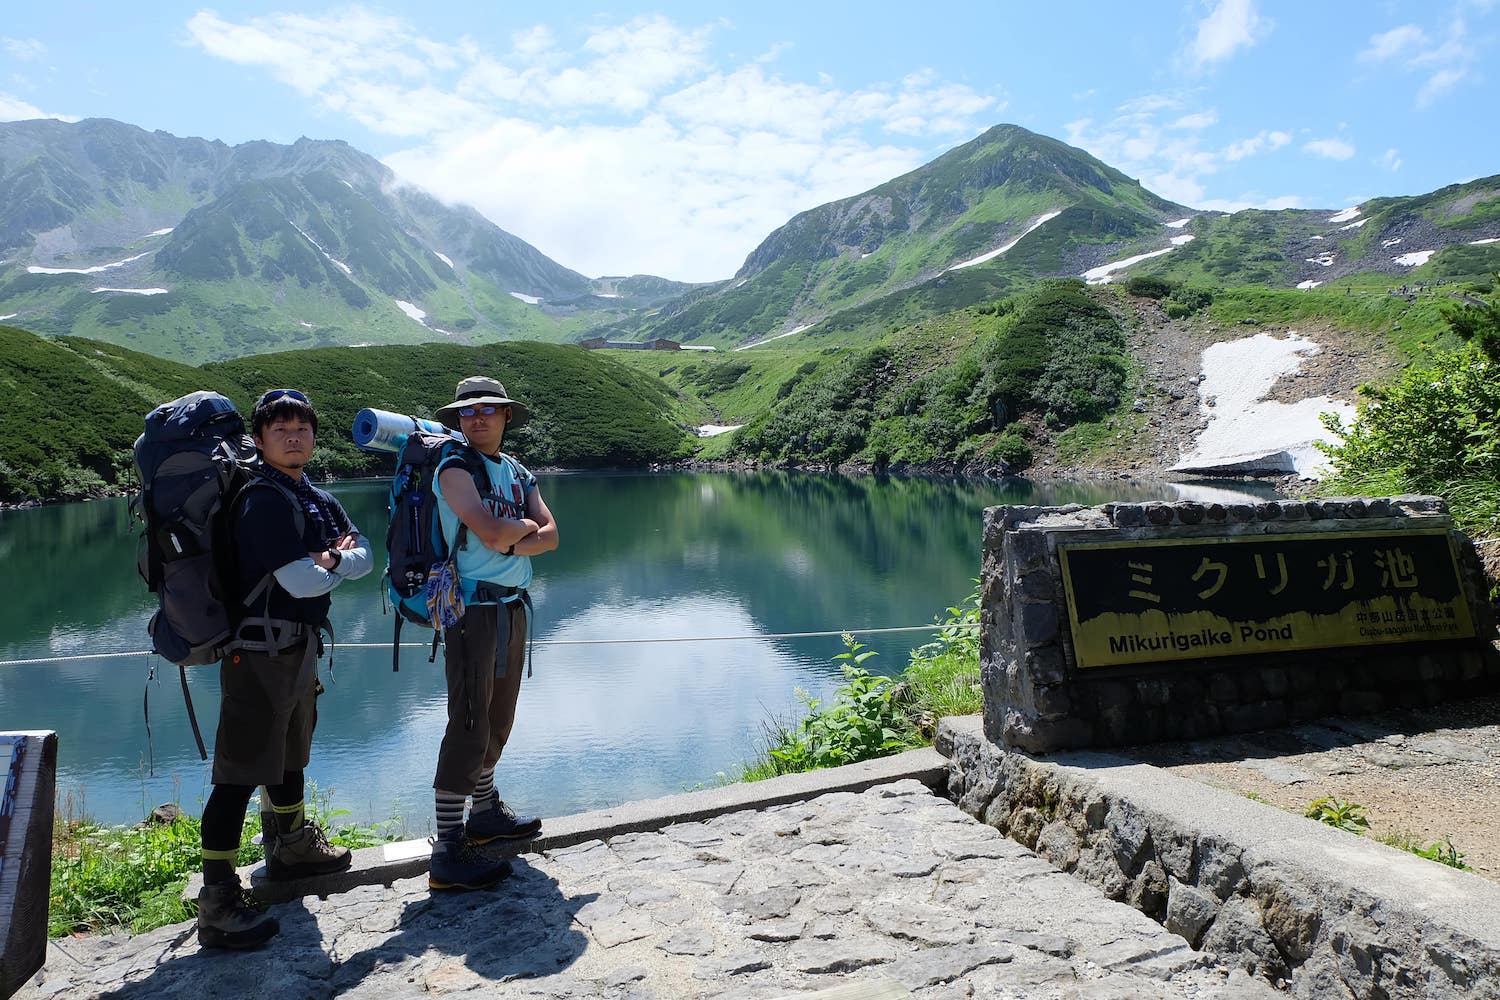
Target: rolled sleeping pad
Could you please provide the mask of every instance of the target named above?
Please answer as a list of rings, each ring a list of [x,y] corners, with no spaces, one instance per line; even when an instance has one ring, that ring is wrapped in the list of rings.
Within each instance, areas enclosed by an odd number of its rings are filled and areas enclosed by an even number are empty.
[[[372,408],[364,408],[357,413],[352,426],[351,436],[356,446],[365,451],[393,453],[399,452],[409,434],[416,430],[448,435],[459,441],[464,441],[462,434],[435,421]]]

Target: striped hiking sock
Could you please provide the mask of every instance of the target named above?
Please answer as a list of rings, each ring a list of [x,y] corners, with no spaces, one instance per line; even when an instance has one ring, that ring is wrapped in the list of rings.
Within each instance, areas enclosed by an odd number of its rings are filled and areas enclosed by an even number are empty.
[[[284,806],[272,803],[278,835],[284,837],[298,830],[303,826],[305,816],[304,801],[299,801],[293,804]]]
[[[441,792],[435,792],[436,816],[436,825],[437,833],[440,837],[446,832],[455,828],[462,827],[464,820],[464,808],[466,796]]]
[[[224,850],[212,850],[204,847],[202,851],[203,863],[203,875],[205,884],[224,883],[234,880],[236,876],[236,862],[238,854],[238,844],[235,848]]]
[[[472,803],[471,812],[476,813],[481,813],[493,807],[497,800],[494,789],[494,768],[490,769],[482,773],[472,795]]]

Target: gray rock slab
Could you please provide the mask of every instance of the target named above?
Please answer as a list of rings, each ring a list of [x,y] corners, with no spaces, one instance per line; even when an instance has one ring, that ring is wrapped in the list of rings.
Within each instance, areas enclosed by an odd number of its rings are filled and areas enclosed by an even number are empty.
[[[1407,745],[1410,750],[1419,753],[1432,755],[1443,760],[1476,763],[1490,763],[1494,758],[1488,751],[1481,747],[1466,745],[1450,738],[1438,736],[1430,736],[1411,739]]]
[[[1290,786],[1318,781],[1318,776],[1307,771],[1274,760],[1248,759],[1242,762],[1243,766],[1258,773],[1267,779],[1279,785]]]

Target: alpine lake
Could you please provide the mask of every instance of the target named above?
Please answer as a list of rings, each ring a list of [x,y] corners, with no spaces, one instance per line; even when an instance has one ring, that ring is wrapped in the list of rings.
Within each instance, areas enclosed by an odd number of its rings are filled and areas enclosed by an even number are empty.
[[[983,508],[994,505],[1223,497],[1227,489],[1129,481],[1056,483],[841,476],[774,472],[710,473],[543,473],[539,486],[560,527],[560,549],[535,559],[534,673],[524,680],[515,728],[495,778],[502,797],[522,811],[558,816],[730,781],[756,752],[771,721],[793,724],[805,714],[799,695],[827,699],[844,680],[834,656],[845,649],[838,635],[780,639],[781,634],[929,625],[966,599],[978,574]],[[198,759],[176,666],[150,654],[145,624],[156,603],[134,570],[138,531],[124,499],[0,512],[0,560],[17,587],[0,608],[0,730],[54,730],[59,734],[58,807],[108,823],[136,823],[156,805],[173,801],[195,814],[210,791],[210,765]],[[335,657],[320,662],[324,693],[308,777],[320,796],[356,823],[405,820],[394,832],[418,837],[431,829],[433,767],[446,716],[441,664],[428,663],[430,630],[405,627],[398,671],[392,671],[393,616],[386,610],[380,569],[334,592]],[[384,559],[386,482],[360,481],[331,488]],[[876,673],[899,674],[913,649],[935,638],[923,631],[858,637],[879,654],[864,665]],[[194,707],[211,754],[218,704],[218,666],[187,668]]]

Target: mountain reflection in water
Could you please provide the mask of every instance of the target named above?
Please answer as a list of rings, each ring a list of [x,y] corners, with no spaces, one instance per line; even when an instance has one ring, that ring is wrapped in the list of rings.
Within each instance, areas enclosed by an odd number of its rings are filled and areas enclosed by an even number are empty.
[[[524,809],[554,816],[713,783],[751,756],[767,720],[800,718],[797,689],[823,699],[840,683],[837,637],[785,640],[771,634],[926,624],[968,595],[978,571],[982,510],[1000,503],[1050,504],[1182,498],[1188,488],[1177,484],[959,481],[755,472],[751,473],[544,474],[540,485],[560,525],[561,548],[537,559],[535,675],[524,682],[515,732],[496,776],[502,795]],[[59,786],[102,822],[134,822],[161,801],[176,800],[195,812],[208,792],[209,770],[193,747],[175,667],[150,656],[0,667],[0,729],[53,729],[60,737]],[[384,614],[379,573],[340,587],[331,614],[340,642],[321,715],[309,777],[357,822],[405,817],[414,836],[430,826],[432,768],[445,717],[440,667],[428,663],[426,649],[403,648],[399,674],[390,669],[391,616]],[[20,584],[0,607],[0,661],[148,648],[144,625],[154,603],[134,571],[136,535],[123,500],[0,512],[0,561]],[[361,481],[333,490],[383,554],[385,485]],[[897,673],[926,632],[869,638],[877,672]],[[188,670],[198,717],[209,740],[217,714],[217,667]],[[150,776],[142,693],[149,695],[154,773]],[[695,636],[753,636],[732,641],[647,642]],[[612,644],[552,645],[559,640],[622,640]],[[431,634],[408,626],[402,639],[422,642]],[[147,688],[147,671],[154,660],[158,680]]]

